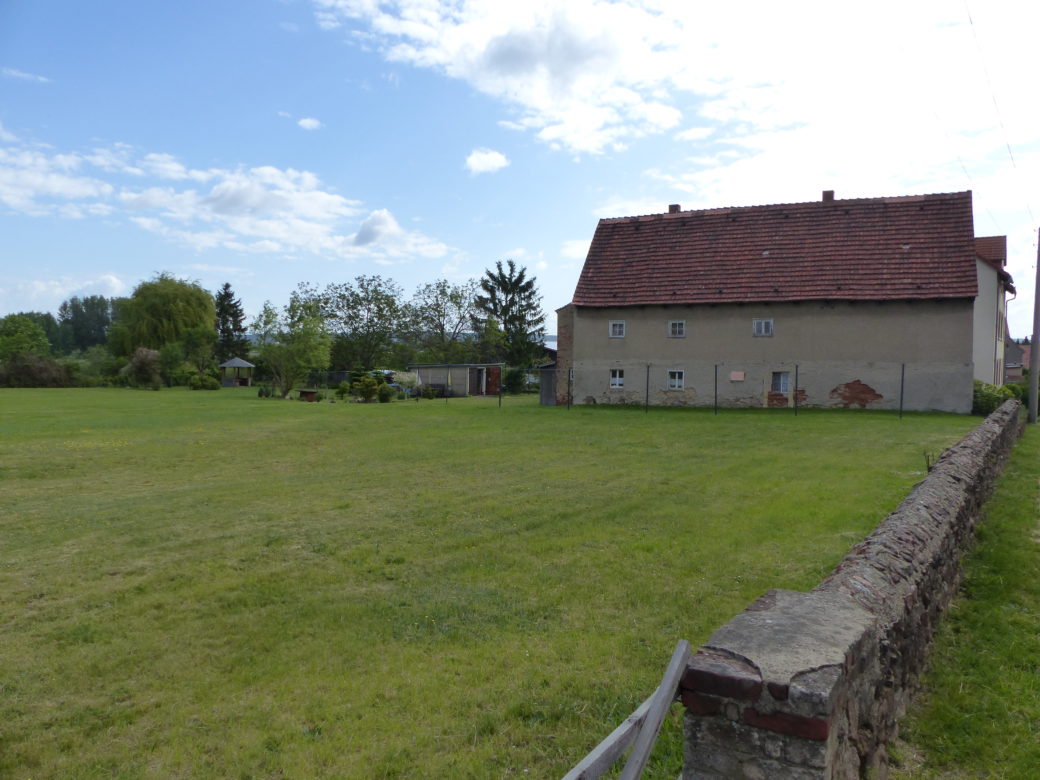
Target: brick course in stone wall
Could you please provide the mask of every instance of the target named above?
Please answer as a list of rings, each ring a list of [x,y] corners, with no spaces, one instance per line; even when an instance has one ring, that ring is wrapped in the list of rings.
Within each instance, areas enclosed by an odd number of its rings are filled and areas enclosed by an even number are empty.
[[[897,735],[898,723],[925,663],[930,640],[941,615],[955,595],[960,578],[960,558],[972,544],[983,506],[1021,429],[1018,401],[1008,401],[936,462],[926,479],[913,488],[907,499],[849,554],[819,586],[809,593],[773,589],[716,632],[693,657],[681,682],[681,698],[687,710],[684,778],[790,778],[797,780],[888,776],[885,744]]]

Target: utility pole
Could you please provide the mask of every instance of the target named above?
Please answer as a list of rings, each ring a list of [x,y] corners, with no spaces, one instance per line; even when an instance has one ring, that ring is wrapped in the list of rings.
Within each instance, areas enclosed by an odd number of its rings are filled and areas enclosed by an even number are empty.
[[[1033,320],[1033,324],[1030,349],[1030,358],[1029,373],[1030,371],[1028,422],[1034,425],[1037,421],[1038,399],[1038,379],[1040,379],[1040,357],[1037,353],[1038,341],[1040,337],[1040,230],[1038,230],[1037,261],[1035,272],[1035,282]]]

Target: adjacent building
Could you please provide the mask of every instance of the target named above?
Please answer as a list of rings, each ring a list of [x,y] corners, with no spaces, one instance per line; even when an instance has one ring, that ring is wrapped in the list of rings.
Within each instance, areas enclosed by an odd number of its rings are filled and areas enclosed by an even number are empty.
[[[1013,283],[1006,271],[1005,237],[975,238],[971,192],[900,197],[840,200],[829,190],[816,202],[690,211],[671,206],[668,213],[600,220],[571,303],[558,310],[557,402],[745,406],[847,406],[966,412],[971,408],[973,378],[1000,384],[1004,377],[1005,301]]]

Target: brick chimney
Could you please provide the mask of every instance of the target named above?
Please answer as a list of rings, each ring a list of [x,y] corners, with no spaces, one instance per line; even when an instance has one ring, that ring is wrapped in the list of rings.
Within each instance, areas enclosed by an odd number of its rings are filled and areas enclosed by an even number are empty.
[[[835,194],[834,190],[826,190],[822,192],[822,202],[833,202],[835,198]]]
[[[668,213],[672,214],[680,212],[680,204],[670,204],[668,208]]]

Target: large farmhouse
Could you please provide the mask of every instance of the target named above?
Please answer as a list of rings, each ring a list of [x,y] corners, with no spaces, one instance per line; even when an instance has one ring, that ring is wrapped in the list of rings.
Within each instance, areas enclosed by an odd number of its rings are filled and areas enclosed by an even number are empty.
[[[1004,373],[1005,296],[1014,287],[1005,269],[1005,237],[975,238],[971,192],[901,197],[839,200],[829,190],[817,202],[690,211],[671,206],[668,213],[600,220],[571,303],[558,310],[557,402],[583,403],[644,403],[668,405],[775,406],[800,405],[971,411],[973,378],[1000,384]]]

